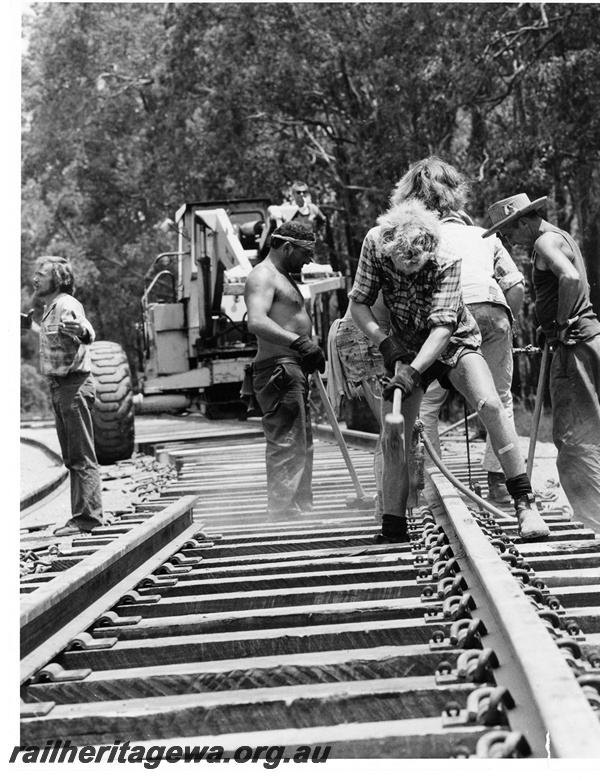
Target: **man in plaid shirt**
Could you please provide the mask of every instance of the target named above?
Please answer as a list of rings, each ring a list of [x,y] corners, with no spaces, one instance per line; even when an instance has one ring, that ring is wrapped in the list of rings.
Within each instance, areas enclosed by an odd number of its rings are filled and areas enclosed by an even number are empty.
[[[82,304],[72,296],[74,279],[70,264],[63,257],[43,256],[36,261],[34,280],[35,294],[46,302],[40,328],[40,370],[49,380],[57,433],[64,463],[70,474],[72,516],[64,527],[57,528],[53,533],[59,537],[90,531],[103,523],[100,474],[95,452],[91,411],[95,398],[95,385],[92,377],[87,345],[93,342],[95,335],[93,328],[86,318]],[[22,328],[31,327],[31,314],[22,316]]]
[[[461,261],[442,241],[439,219],[420,202],[413,199],[395,204],[379,218],[377,227],[370,230],[365,239],[353,288],[349,295],[351,314],[358,327],[379,347],[390,379],[383,393],[382,419],[390,410],[395,388],[402,391],[407,450],[404,455],[400,473],[396,472],[388,453],[384,448],[383,509],[382,530],[377,541],[401,543],[408,541],[406,510],[409,491],[408,455],[412,431],[425,389],[436,378],[444,386],[454,385],[475,407],[487,429],[493,446],[507,479],[507,489],[515,500],[520,533],[523,538],[543,538],[550,532],[537,510],[514,428],[510,423],[496,390],[492,376],[480,350],[481,337],[473,316],[463,303],[461,288]],[[391,316],[392,330],[389,336],[379,327],[371,310],[380,289]]]

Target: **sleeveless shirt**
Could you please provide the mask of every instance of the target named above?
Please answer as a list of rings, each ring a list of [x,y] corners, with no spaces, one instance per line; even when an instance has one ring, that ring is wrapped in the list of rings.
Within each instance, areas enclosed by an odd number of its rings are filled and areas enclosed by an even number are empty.
[[[589,296],[590,290],[583,258],[578,245],[568,233],[553,227],[549,232],[554,232],[562,236],[571,248],[574,256],[573,264],[580,277],[578,288],[577,299],[568,318],[579,317],[577,328],[581,335],[577,340],[585,341],[589,340],[600,333],[600,324],[592,308]],[[532,278],[535,290],[535,312],[540,325],[547,336],[555,336],[554,322],[557,313],[558,303],[559,278],[550,270],[541,270],[536,266],[537,252],[532,253]]]

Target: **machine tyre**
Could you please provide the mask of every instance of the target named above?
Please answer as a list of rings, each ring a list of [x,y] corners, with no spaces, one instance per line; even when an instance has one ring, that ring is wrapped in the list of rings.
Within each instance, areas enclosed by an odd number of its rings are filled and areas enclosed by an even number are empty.
[[[125,353],[119,344],[107,341],[99,341],[92,344],[89,348],[92,366],[91,370],[96,383],[96,398],[92,413],[96,454],[99,463],[103,465],[113,464],[117,461],[131,457],[134,449],[135,436],[134,431],[134,408],[131,376],[128,361]]]
[[[240,394],[241,382],[233,382],[206,387],[204,391],[205,407],[204,416],[210,420],[235,419],[243,419],[247,417],[246,406],[240,399]]]

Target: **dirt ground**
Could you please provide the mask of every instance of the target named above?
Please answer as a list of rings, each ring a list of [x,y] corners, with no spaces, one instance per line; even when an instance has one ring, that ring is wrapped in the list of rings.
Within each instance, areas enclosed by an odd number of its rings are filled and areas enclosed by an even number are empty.
[[[20,448],[20,493],[22,497],[34,489],[41,488],[55,477],[61,470],[61,466],[50,459],[44,451],[35,447],[21,443]]]

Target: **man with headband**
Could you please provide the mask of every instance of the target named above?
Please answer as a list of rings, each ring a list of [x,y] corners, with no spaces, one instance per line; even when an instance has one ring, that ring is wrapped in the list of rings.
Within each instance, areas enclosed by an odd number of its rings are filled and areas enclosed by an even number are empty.
[[[253,385],[254,393],[263,413],[262,424],[267,444],[266,460],[269,518],[275,520],[291,519],[312,508],[313,443],[308,396],[309,390],[308,375],[316,370],[323,372],[325,368],[325,357],[322,351],[311,339],[312,324],[299,288],[294,278],[312,260],[316,237],[309,227],[297,222],[285,222],[272,233],[269,255],[250,272],[245,285],[245,300],[248,312],[248,330],[257,337],[258,349],[253,368]]]

